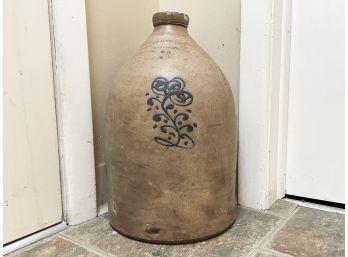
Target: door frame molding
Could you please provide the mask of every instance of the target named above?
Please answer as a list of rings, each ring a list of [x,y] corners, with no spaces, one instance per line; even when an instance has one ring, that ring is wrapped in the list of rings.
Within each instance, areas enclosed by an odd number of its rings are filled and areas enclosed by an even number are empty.
[[[291,12],[292,0],[266,0],[256,1],[246,0],[241,2],[241,35],[239,116],[238,189],[238,200],[241,205],[258,209],[268,209],[276,200],[285,196],[286,144],[287,138],[288,102],[288,92],[291,30]]]
[[[89,68],[87,34],[85,4],[85,0],[48,0],[49,6],[53,67],[55,87],[55,95],[57,119],[59,151],[63,209],[63,218],[68,225],[76,225],[88,220],[97,216],[97,209],[94,155],[93,132],[91,98]]]

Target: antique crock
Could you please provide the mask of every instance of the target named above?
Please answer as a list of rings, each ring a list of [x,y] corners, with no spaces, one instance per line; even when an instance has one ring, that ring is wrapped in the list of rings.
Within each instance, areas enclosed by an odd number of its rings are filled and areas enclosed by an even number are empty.
[[[219,67],[197,43],[190,37],[187,30],[189,18],[186,14],[171,12],[160,12],[153,15],[154,30],[132,59],[123,67],[116,77],[107,102],[106,123],[106,148],[108,175],[109,213],[111,226],[122,234],[132,238],[148,242],[173,244],[197,241],[213,236],[225,230],[234,222],[236,215],[235,209],[236,131],[235,110],[233,96],[228,82]]]

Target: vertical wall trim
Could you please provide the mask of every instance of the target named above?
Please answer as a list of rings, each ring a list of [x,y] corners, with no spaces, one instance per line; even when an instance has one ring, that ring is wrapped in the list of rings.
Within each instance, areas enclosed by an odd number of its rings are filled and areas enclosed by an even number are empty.
[[[94,157],[92,117],[90,83],[87,38],[85,4],[85,0],[77,0],[73,1],[65,0],[50,0],[50,15],[52,36],[51,40],[53,47],[53,63],[55,82],[55,90],[59,144],[61,177],[64,218],[68,225],[76,225],[97,216]]]
[[[278,174],[277,197],[278,199],[284,197],[286,192],[286,169],[287,149],[288,127],[288,114],[289,92],[290,59],[291,41],[292,8],[292,0],[284,0],[283,4],[282,15],[281,51],[280,72],[280,80],[279,103],[279,121],[278,154],[278,164],[277,168]]]
[[[283,160],[279,158],[284,152],[284,146],[280,142],[280,136],[282,143],[286,136],[282,130],[287,119],[286,99],[287,89],[283,88],[286,70],[281,66],[288,62],[282,58],[288,58],[289,55],[283,54],[284,48],[284,39],[288,39],[284,35],[284,20],[286,16],[284,10],[288,11],[290,2],[286,0],[263,0],[255,2],[250,0],[241,2],[241,55],[239,109],[239,129],[238,194],[240,204],[246,206],[258,209],[267,209],[283,194],[278,191],[283,188],[279,186],[281,179],[279,170],[280,164]]]

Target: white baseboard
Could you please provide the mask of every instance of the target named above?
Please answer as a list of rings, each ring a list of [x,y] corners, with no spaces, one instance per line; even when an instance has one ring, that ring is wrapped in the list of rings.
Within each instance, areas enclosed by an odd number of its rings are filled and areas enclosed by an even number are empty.
[[[325,211],[330,212],[332,212],[340,214],[345,214],[345,209],[338,208],[330,206],[319,204],[308,202],[306,202],[298,200],[286,198],[284,198],[282,199],[296,204],[302,207],[306,207],[316,209]]]
[[[29,245],[38,241],[44,238],[48,237],[61,231],[67,228],[68,227],[66,223],[65,222],[61,222],[61,223],[52,226],[48,228],[20,239],[8,244],[3,247],[3,255],[5,255],[15,251]]]

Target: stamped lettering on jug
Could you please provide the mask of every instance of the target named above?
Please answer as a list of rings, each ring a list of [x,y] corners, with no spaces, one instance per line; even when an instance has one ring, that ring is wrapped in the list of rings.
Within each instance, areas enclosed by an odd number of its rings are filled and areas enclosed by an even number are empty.
[[[153,129],[158,129],[158,135],[154,137],[154,141],[161,145],[189,149],[193,148],[195,144],[191,134],[198,125],[190,119],[191,110],[190,106],[193,102],[193,97],[191,93],[185,90],[185,83],[183,79],[179,77],[176,77],[170,80],[164,77],[158,77],[151,83],[151,93],[147,93],[144,95],[148,96],[147,103],[148,107],[147,111],[154,111],[152,118],[154,122]]]

